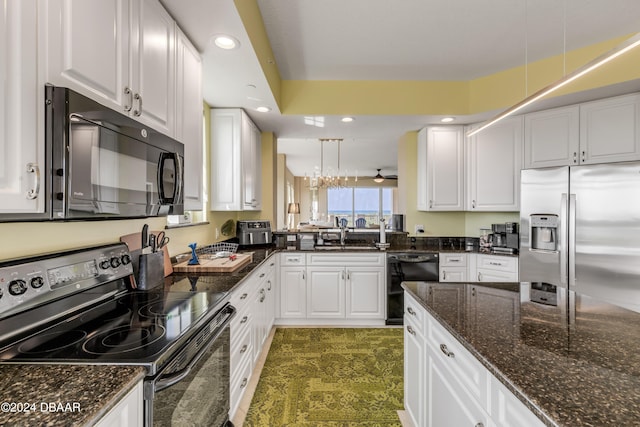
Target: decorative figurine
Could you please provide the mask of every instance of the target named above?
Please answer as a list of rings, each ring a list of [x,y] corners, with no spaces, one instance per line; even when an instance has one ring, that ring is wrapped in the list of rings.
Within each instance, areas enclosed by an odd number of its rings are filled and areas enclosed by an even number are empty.
[[[191,258],[188,262],[188,265],[198,265],[200,264],[196,253],[196,249],[197,243],[192,243],[188,245],[191,249],[192,250],[192,254]]]

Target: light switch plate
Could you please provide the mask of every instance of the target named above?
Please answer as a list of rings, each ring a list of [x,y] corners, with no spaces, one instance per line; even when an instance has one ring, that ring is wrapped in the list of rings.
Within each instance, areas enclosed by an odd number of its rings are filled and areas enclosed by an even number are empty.
[[[424,225],[421,225],[417,224],[415,225],[414,226],[414,234],[423,234],[424,232]]]

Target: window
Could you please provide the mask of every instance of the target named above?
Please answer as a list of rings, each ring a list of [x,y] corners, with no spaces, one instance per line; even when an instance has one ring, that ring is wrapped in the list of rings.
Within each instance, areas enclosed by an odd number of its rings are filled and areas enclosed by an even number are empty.
[[[352,227],[356,227],[356,220],[361,218],[365,220],[365,227],[374,226],[379,225],[379,218],[384,217],[388,224],[392,213],[393,197],[393,188],[366,187],[352,188],[328,189],[327,196],[328,214],[339,218],[343,218],[347,219],[347,226]]]

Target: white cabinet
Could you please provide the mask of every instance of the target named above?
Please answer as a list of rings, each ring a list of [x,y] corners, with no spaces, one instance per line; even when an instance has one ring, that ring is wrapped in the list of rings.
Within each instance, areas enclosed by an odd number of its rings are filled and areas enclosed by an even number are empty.
[[[440,260],[439,265],[439,282],[465,282],[468,278],[468,262],[469,254],[463,253],[440,253],[439,256]]]
[[[140,381],[106,414],[93,426],[97,427],[139,427],[143,426],[143,382]]]
[[[417,174],[418,202],[418,210],[433,211],[461,211],[465,209],[464,190],[465,186],[464,177],[464,143],[463,126],[435,126],[422,129],[418,134],[418,170]]]
[[[467,211],[519,211],[519,201],[520,173],[522,161],[523,118],[519,116],[506,119],[472,136],[468,144],[466,154],[467,162]]]
[[[306,318],[306,308],[307,304],[306,293],[306,267],[293,267],[287,266],[280,269],[280,284],[279,288],[280,294],[280,318]]]
[[[211,197],[210,204],[211,210],[221,211],[261,210],[261,141],[260,132],[243,110],[239,109],[211,109]]]
[[[518,257],[483,254],[475,254],[475,260],[471,263],[470,274],[470,281],[485,282],[514,282],[518,281]]]
[[[580,107],[576,105],[537,112],[525,115],[524,164],[525,169],[532,168],[558,166],[578,164],[579,144],[580,137],[579,133],[580,115]]]
[[[537,417],[496,378],[492,376],[491,381],[491,416],[495,426],[502,427],[522,426],[531,427],[543,427],[545,424]]]
[[[175,135],[175,22],[157,0],[52,0],[46,2],[46,24],[43,30],[46,35],[46,78],[49,83],[73,89],[105,105],[129,115],[159,131],[171,136]]]
[[[46,204],[44,195],[45,185],[44,103],[44,92],[40,74],[41,61],[38,57],[37,5],[35,0],[6,0],[0,10],[0,83],[0,152],[0,214],[44,213]]]
[[[307,289],[307,318],[344,318],[345,314],[345,285],[346,275],[344,267],[336,267],[314,266],[307,269],[308,278]]]
[[[354,266],[346,268],[346,286],[345,317],[348,319],[355,319],[359,318],[368,319],[383,319],[386,317],[385,312],[385,286],[386,280],[384,267],[363,267]]]
[[[184,210],[202,210],[203,206],[203,115],[202,82],[202,72],[200,55],[180,29],[176,27],[177,36],[176,41],[176,82],[177,86],[176,95],[176,139],[184,144]]]
[[[580,104],[580,163],[587,164],[640,160],[640,94],[633,94]]]
[[[425,342],[423,332],[423,310],[418,308],[418,303],[412,298],[405,294],[404,324],[404,408],[415,427],[424,426],[426,381],[426,369]]]

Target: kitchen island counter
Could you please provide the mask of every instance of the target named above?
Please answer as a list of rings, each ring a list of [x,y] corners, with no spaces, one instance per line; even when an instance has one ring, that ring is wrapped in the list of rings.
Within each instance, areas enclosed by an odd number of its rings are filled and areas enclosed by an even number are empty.
[[[92,426],[119,402],[145,375],[145,368],[138,366],[70,365],[0,364],[0,371],[0,425],[13,426]]]
[[[578,294],[566,304],[567,298],[561,294],[558,306],[541,305],[530,300],[529,283],[478,284],[456,283],[403,282],[403,288],[412,296],[504,385],[547,425],[572,426],[625,426],[640,425],[640,314]],[[457,303],[447,304],[438,303],[435,293],[447,286],[457,290]]]

